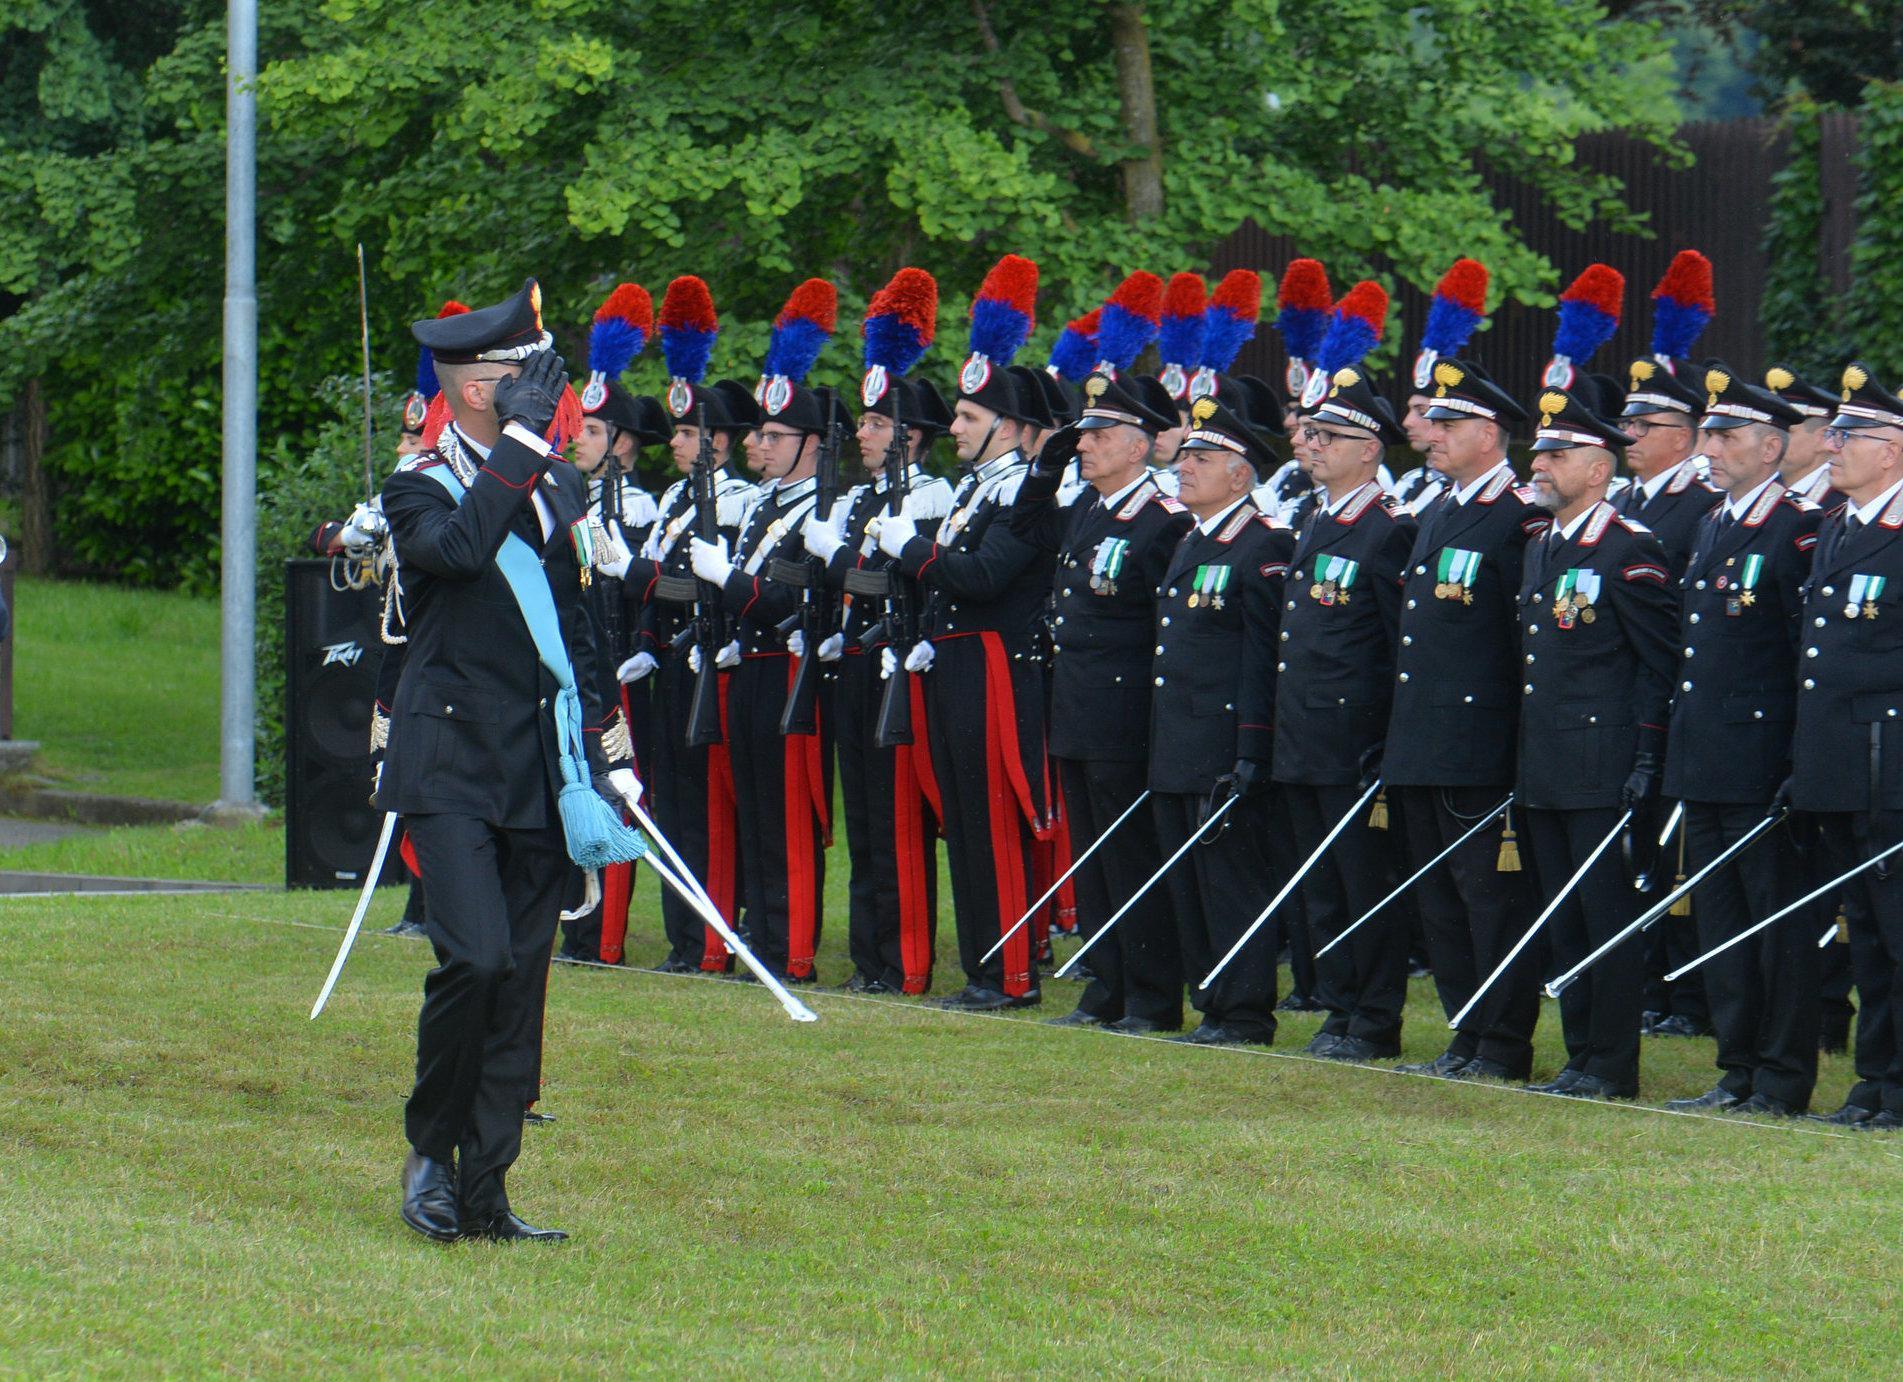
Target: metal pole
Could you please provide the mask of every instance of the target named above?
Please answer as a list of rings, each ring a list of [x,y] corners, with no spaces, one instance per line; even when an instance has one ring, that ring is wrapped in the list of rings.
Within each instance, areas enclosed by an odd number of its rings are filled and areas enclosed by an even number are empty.
[[[226,276],[223,318],[223,451],[221,601],[221,806],[243,811],[255,808],[255,475],[257,379],[257,309],[255,289],[255,95],[257,32],[256,0],[228,0]]]

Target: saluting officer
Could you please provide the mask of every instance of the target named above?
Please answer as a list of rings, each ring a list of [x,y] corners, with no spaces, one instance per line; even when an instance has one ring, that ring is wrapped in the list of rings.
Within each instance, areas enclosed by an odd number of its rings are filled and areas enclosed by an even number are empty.
[[[1700,425],[1721,499],[1701,523],[1681,591],[1682,662],[1671,714],[1664,792],[1685,804],[1686,868],[1695,873],[1763,820],[1788,769],[1796,693],[1801,586],[1809,571],[1821,510],[1786,491],[1777,469],[1798,413],[1776,395],[1750,385],[1718,361],[1706,370],[1707,408]],[[1808,914],[1792,917],[1706,963],[1703,972],[1722,1079],[1707,1093],[1667,1105],[1679,1109],[1725,1109],[1790,1116],[1806,1111],[1817,1074],[1818,954]],[[1798,877],[1789,829],[1776,828],[1696,887],[1694,913],[1700,949],[1709,949],[1788,903]]]
[[[1198,1045],[1271,1044],[1275,1033],[1276,946],[1264,936],[1242,951],[1208,990],[1197,987],[1271,898],[1275,872],[1266,850],[1278,632],[1293,535],[1256,507],[1250,493],[1276,462],[1247,421],[1207,394],[1191,403],[1191,429],[1178,452],[1179,499],[1195,520],[1170,557],[1157,603],[1148,768],[1159,852],[1168,859],[1233,797],[1241,799],[1166,875],[1190,1000],[1202,1015],[1199,1027],[1177,1040]]]
[[[1506,455],[1510,428],[1528,420],[1524,409],[1468,359],[1434,361],[1421,412],[1429,464],[1440,478],[1433,497],[1423,506],[1404,584],[1393,702],[1381,771],[1398,808],[1410,874],[1441,854],[1512,792],[1520,683],[1517,604],[1526,544],[1543,538],[1552,521],[1515,477]],[[1435,986],[1448,1018],[1460,1011],[1531,920],[1529,878],[1523,871],[1500,871],[1504,824],[1500,820],[1475,834],[1415,884]],[[1530,1074],[1533,1030],[1538,1016],[1537,978],[1529,964],[1508,972],[1457,1031],[1445,1052],[1417,1072],[1461,1077],[1524,1080]]]
[[[1377,776],[1392,702],[1403,574],[1416,528],[1388,499],[1377,476],[1384,447],[1406,440],[1389,405],[1355,366],[1337,371],[1328,391],[1302,424],[1303,439],[1312,449],[1311,475],[1326,497],[1311,514],[1296,544],[1284,605],[1276,696],[1273,773],[1288,811],[1290,840],[1298,857],[1306,858]],[[1334,1059],[1360,1060],[1397,1055],[1407,976],[1408,926],[1391,915],[1373,920],[1317,963],[1319,997],[1329,1013],[1307,1052]],[[1392,849],[1364,812],[1346,826],[1301,882],[1308,925],[1318,952],[1392,889]]]
[[[1903,839],[1903,539],[1903,400],[1878,383],[1867,366],[1853,362],[1842,375],[1842,399],[1827,438],[1832,483],[1847,499],[1820,527],[1811,575],[1805,588],[1792,777],[1784,796],[1795,809],[1819,815],[1826,877],[1840,874]],[[1903,1129],[1903,1042],[1897,1030],[1899,992],[1903,985],[1903,862],[1894,858],[1846,884],[1870,923],[1850,926],[1850,946],[1859,999],[1855,1054],[1856,1080],[1843,1106],[1824,1121],[1878,1130]]]
[[[572,868],[556,799],[568,754],[556,713],[569,696],[579,697],[588,767],[616,807],[638,793],[626,756],[610,760],[602,751],[611,713],[601,691],[607,680],[583,597],[589,578],[583,479],[544,440],[566,388],[566,373],[541,320],[539,287],[530,279],[517,295],[496,307],[412,325],[413,335],[433,350],[452,421],[432,451],[413,457],[384,485],[383,506],[391,527],[409,639],[395,696],[377,803],[404,816],[428,897],[426,926],[439,963],[425,981],[414,1088],[405,1111],[411,1153],[403,1172],[403,1219],[431,1239],[557,1240],[564,1234],[527,1225],[512,1212],[503,1181],[519,1152],[524,1109],[534,1096],[549,962],[564,883]],[[539,629],[543,609],[556,628]]]
[[[1192,520],[1180,504],[1161,493],[1149,464],[1158,435],[1176,426],[1174,407],[1160,412],[1131,385],[1095,372],[1084,383],[1085,406],[1076,426],[1055,432],[1020,489],[1011,521],[1018,533],[1056,557],[1052,709],[1048,753],[1055,760],[1074,851],[1087,849],[1144,793],[1157,594],[1172,555]],[[1073,1012],[1053,1020],[1056,1025],[1103,1025],[1128,1034],[1180,1029],[1183,981],[1172,919],[1160,891],[1154,889],[1090,953],[1091,980]],[[1162,864],[1151,813],[1139,808],[1075,874],[1079,933],[1088,939]],[[1074,449],[1086,491],[1066,507],[1054,502],[1066,462]]]
[[[1539,878],[1549,896],[1564,887],[1627,810],[1635,812],[1658,797],[1676,649],[1677,608],[1663,550],[1648,530],[1624,519],[1603,499],[1627,434],[1564,390],[1543,392],[1533,468],[1536,501],[1553,512],[1553,529],[1528,547],[1519,605],[1523,655],[1517,791]],[[1533,1089],[1582,1097],[1637,1097],[1644,954],[1630,943],[1615,949],[1563,991],[1559,1000],[1568,1061],[1556,1078]],[[1603,852],[1550,919],[1554,965],[1569,967],[1631,920],[1634,898],[1616,842]]]

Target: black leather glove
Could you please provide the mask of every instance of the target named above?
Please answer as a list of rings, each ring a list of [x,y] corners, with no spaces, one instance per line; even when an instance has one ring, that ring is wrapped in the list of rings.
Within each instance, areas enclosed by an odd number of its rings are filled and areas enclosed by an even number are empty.
[[[1792,805],[1795,787],[1793,776],[1786,776],[1777,789],[1769,808],[1769,813],[1788,813],[1793,809]]]
[[[1265,762],[1247,758],[1239,758],[1227,777],[1234,782],[1234,795],[1244,798],[1254,797],[1266,790],[1269,782],[1269,767]]]
[[[563,358],[550,349],[543,349],[526,359],[521,374],[499,380],[494,389],[494,406],[500,424],[517,422],[538,436],[545,434],[553,420],[568,381]]]
[[[1045,440],[1034,463],[1033,469],[1042,474],[1060,474],[1077,455],[1077,445],[1082,432],[1074,422],[1052,432]]]
[[[1359,760],[1360,777],[1359,782],[1359,789],[1365,792],[1380,777],[1385,748],[1385,741],[1378,741],[1365,750]]]
[[[1638,746],[1632,768],[1621,792],[1621,805],[1635,813],[1657,798],[1661,789],[1664,746],[1664,731],[1651,727],[1642,727],[1639,732]]]

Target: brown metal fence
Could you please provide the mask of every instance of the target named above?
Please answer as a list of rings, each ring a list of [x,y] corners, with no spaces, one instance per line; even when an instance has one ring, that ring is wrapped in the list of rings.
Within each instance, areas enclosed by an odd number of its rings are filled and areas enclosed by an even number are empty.
[[[1559,270],[1561,287],[1589,262],[1603,260],[1626,274],[1627,288],[1621,330],[1594,360],[1594,367],[1623,379],[1625,363],[1649,350],[1651,290],[1679,248],[1697,248],[1713,261],[1717,315],[1697,346],[1699,356],[1720,356],[1741,370],[1754,371],[1766,365],[1758,313],[1767,264],[1763,243],[1772,178],[1785,161],[1785,140],[1775,120],[1752,119],[1687,125],[1678,134],[1694,156],[1690,167],[1670,167],[1650,146],[1626,134],[1610,133],[1584,137],[1576,145],[1580,164],[1620,178],[1629,208],[1647,216],[1652,236],[1617,232],[1597,224],[1581,232],[1567,227],[1524,185],[1500,174],[1488,177],[1496,205]],[[1550,354],[1555,313],[1508,303],[1502,305],[1471,349],[1496,378],[1519,398],[1537,391],[1540,371]],[[1825,234],[1818,250],[1825,279],[1841,290],[1848,282],[1848,249],[1854,232],[1855,118],[1843,113],[1825,117],[1820,162],[1826,205]],[[1288,237],[1270,236],[1250,222],[1221,244],[1211,265],[1216,275],[1239,266],[1262,271],[1268,298],[1283,267],[1304,248]],[[1390,317],[1388,342],[1393,343],[1397,315],[1404,334],[1392,381],[1397,392],[1417,349],[1430,294],[1403,286]],[[1236,367],[1280,384],[1285,359],[1279,339],[1267,324],[1275,309],[1265,300],[1263,327]],[[1465,247],[1449,244],[1449,264]],[[1349,285],[1335,281],[1338,295]]]

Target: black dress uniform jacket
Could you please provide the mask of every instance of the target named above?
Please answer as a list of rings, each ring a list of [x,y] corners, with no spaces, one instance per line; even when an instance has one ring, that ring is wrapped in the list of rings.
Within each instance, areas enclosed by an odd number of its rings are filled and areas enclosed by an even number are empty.
[[[1276,693],[1273,776],[1276,781],[1315,786],[1354,784],[1360,779],[1362,756],[1386,734],[1392,699],[1402,577],[1415,535],[1414,521],[1396,510],[1372,480],[1333,514],[1317,508],[1295,546],[1285,592]]]
[[[1673,703],[1663,792],[1668,798],[1715,803],[1767,804],[1788,773],[1796,696],[1801,587],[1808,574],[1821,513],[1813,503],[1789,497],[1775,479],[1741,518],[1725,523],[1723,501],[1702,521],[1681,589],[1681,666]]]
[[[1903,494],[1897,495],[1874,522],[1851,531],[1848,504],[1828,516],[1820,527],[1812,572],[1805,588],[1794,752],[1793,805],[1808,812],[1903,811]]]
[[[816,481],[811,475],[800,481],[765,487],[750,511],[733,553],[734,565],[723,590],[723,605],[739,622],[737,629],[742,655],[785,652],[785,640],[777,626],[800,611],[804,591],[772,581],[770,574],[774,559],[803,563],[806,557],[801,528],[814,508]]]
[[[1149,752],[1151,789],[1159,793],[1204,794],[1242,758],[1267,762],[1274,746],[1273,717],[1277,691],[1276,649],[1285,579],[1294,546],[1294,535],[1271,520],[1247,497],[1210,534],[1196,524],[1183,535],[1169,562],[1157,601]],[[1197,588],[1199,571],[1226,571],[1200,583],[1220,587],[1213,595]]]
[[[1111,508],[1094,489],[1087,489],[1066,507],[1054,502],[1059,474],[1033,472],[1022,485],[1011,519],[1014,530],[1040,547],[1057,553],[1053,629],[1054,663],[1048,750],[1055,757],[1080,760],[1143,762],[1147,755],[1157,599],[1175,551],[1194,520],[1178,502],[1162,494],[1148,474]]]
[[[452,812],[508,829],[532,829],[546,824],[562,784],[552,708],[558,684],[540,661],[512,590],[493,559],[511,531],[527,541],[547,572],[578,687],[590,758],[603,768],[599,737],[609,709],[603,688],[612,671],[601,666],[570,528],[585,517],[584,480],[570,465],[544,457],[506,432],[471,478],[460,506],[428,470],[451,464],[439,450],[410,459],[386,483],[382,494],[399,564],[403,611],[409,638],[391,708],[390,738],[377,797],[380,808],[408,815]],[[540,493],[555,521],[544,539],[529,491]]]
[[[1524,806],[1556,810],[1617,807],[1638,750],[1641,726],[1664,731],[1676,662],[1677,608],[1662,549],[1650,533],[1629,523],[1602,500],[1567,540],[1555,534],[1529,545],[1519,607],[1523,653],[1518,798]],[[1554,610],[1563,583],[1569,586],[1565,609]],[[1583,593],[1570,572],[1587,574]]]
[[[1503,468],[1463,505],[1447,490],[1423,512],[1403,583],[1393,704],[1382,763],[1382,776],[1389,785],[1450,786],[1502,785],[1512,783],[1521,679],[1517,606],[1527,542],[1544,536],[1551,517],[1533,505],[1531,490],[1516,485],[1511,471]]]
[[[1015,450],[976,468],[955,490],[952,508],[933,539],[923,531],[907,545],[898,563],[903,572],[927,587],[930,617],[925,636],[930,638],[987,631],[999,632],[1014,656],[1028,656],[1033,649],[1034,632],[1049,593],[1052,557],[1012,531],[1008,516],[1028,466]]]
[[[1652,532],[1664,551],[1669,576],[1674,585],[1685,572],[1701,521],[1719,495],[1698,473],[1688,457],[1653,497],[1645,499],[1642,485],[1635,479],[1610,502],[1621,515],[1638,521]]]

